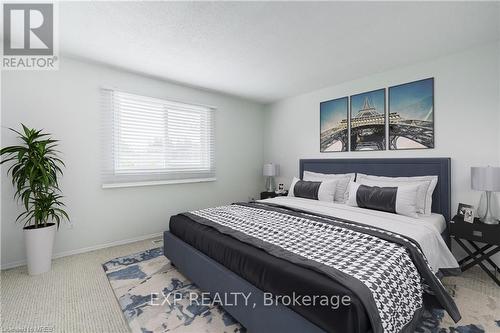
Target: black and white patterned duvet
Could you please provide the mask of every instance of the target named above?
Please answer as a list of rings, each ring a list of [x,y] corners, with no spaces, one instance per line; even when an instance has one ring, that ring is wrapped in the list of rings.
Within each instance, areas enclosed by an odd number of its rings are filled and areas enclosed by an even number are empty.
[[[418,319],[423,308],[423,300],[424,290],[430,290],[455,321],[460,319],[458,310],[438,279],[433,274],[417,244],[398,234],[348,221],[296,211],[277,206],[258,203],[248,203],[210,208],[186,213],[191,219],[215,228],[219,231],[264,250],[271,254],[321,272],[344,284],[356,294],[363,303],[370,319],[373,332],[403,332],[411,329]]]

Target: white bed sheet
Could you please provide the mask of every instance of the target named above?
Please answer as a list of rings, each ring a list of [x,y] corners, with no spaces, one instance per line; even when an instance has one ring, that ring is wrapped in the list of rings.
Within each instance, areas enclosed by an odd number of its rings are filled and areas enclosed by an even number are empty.
[[[400,215],[378,211],[349,206],[344,204],[283,196],[259,201],[282,205],[288,207],[339,218],[349,220],[371,226],[373,226],[404,235],[418,242],[433,271],[436,272],[441,268],[457,268],[459,266],[455,258],[448,248],[441,235],[446,227],[445,219],[442,215],[436,214],[418,219]]]
[[[416,223],[422,222],[427,224],[432,225],[437,229],[440,234],[444,232],[446,229],[446,221],[443,215],[434,213],[433,213],[429,216],[422,216],[418,219],[414,219],[418,221]]]

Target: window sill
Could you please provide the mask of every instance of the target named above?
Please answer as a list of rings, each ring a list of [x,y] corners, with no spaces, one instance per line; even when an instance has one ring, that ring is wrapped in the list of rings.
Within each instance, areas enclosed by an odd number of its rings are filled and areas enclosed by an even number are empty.
[[[186,179],[172,180],[150,181],[131,182],[123,183],[118,183],[102,184],[102,189],[117,188],[130,187],[153,186],[160,185],[179,184],[194,183],[209,182],[216,181],[216,178],[198,178],[194,179]]]

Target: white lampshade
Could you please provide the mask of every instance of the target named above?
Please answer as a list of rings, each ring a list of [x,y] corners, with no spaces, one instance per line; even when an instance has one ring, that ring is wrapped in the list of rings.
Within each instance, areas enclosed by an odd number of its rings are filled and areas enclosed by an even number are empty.
[[[471,167],[471,188],[475,190],[496,192],[500,192],[500,167]]]
[[[263,169],[263,176],[273,177],[278,175],[278,166],[277,164],[269,163],[268,164],[264,164]]]

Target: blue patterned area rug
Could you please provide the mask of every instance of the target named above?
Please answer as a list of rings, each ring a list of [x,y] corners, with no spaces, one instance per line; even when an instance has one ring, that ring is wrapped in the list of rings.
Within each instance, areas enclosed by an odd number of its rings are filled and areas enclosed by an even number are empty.
[[[202,293],[197,287],[175,269],[164,255],[162,248],[156,248],[139,253],[114,259],[102,265],[127,321],[133,333],[164,332],[187,333],[230,333],[246,332],[246,330],[221,307],[216,305],[197,305],[189,300],[193,293]],[[416,333],[492,333],[500,332],[500,300],[495,294],[489,295],[465,286],[462,278],[445,279],[445,284],[457,303],[463,319],[456,325],[442,309],[426,310]],[[167,301],[160,295],[175,294],[179,299]]]

